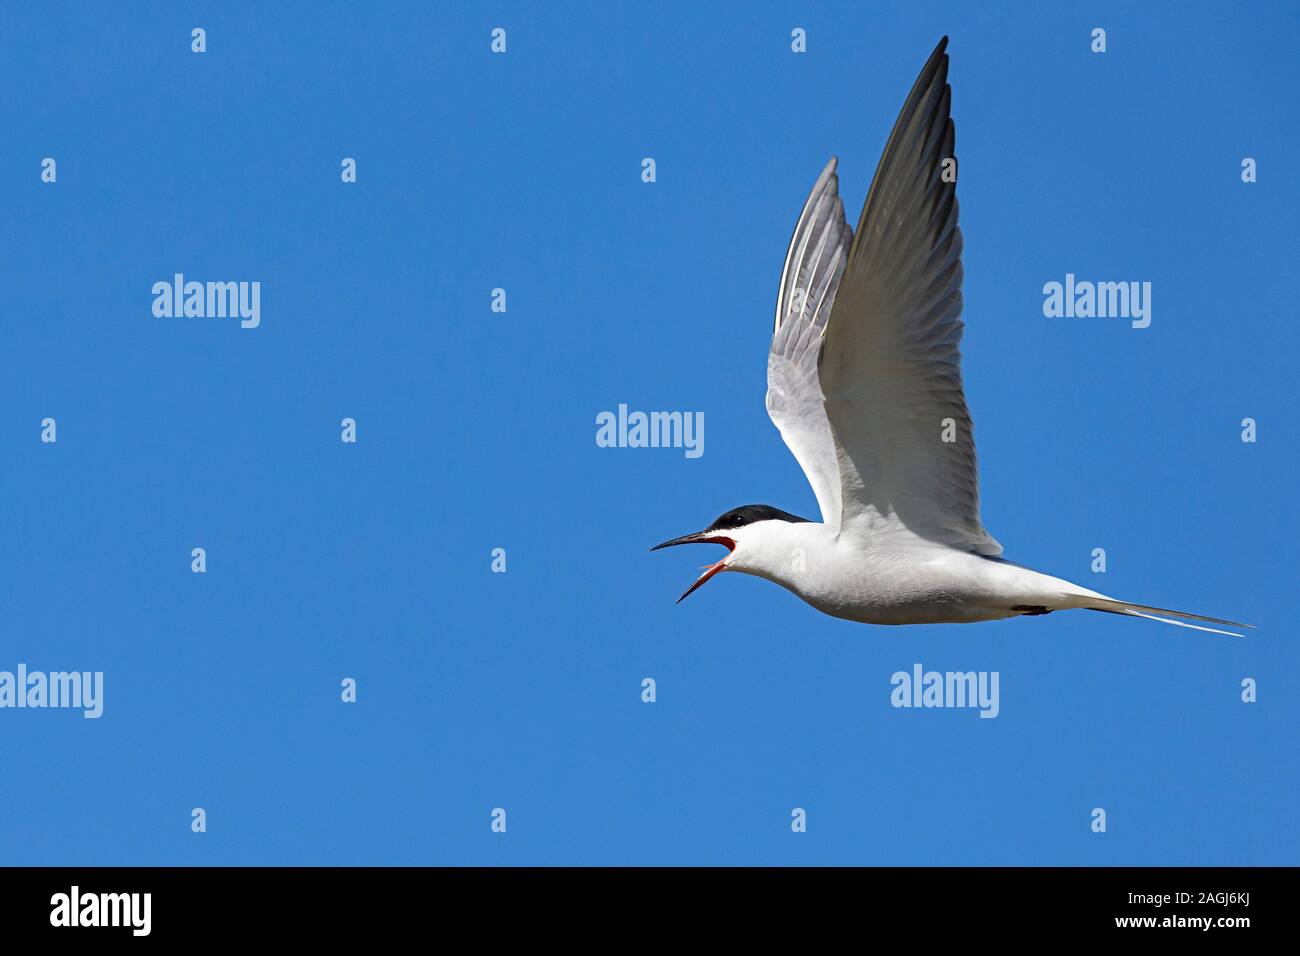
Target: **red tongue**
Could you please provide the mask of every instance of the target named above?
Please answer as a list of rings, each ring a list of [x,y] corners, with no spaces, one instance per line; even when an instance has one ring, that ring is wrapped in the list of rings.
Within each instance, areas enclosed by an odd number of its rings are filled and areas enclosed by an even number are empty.
[[[734,540],[728,537],[719,535],[701,539],[705,543],[715,543],[723,545],[727,548],[729,552],[734,551],[736,545]]]

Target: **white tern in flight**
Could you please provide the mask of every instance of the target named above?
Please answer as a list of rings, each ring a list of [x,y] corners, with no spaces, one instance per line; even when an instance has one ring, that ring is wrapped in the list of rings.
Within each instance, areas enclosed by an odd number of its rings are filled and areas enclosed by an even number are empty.
[[[856,231],[849,229],[838,193],[837,160],[832,158],[816,182],[796,224],[781,277],[767,375],[767,410],[815,492],[823,521],[813,522],[761,504],[729,510],[704,530],[659,544],[655,549],[696,542],[723,544],[730,553],[702,574],[678,602],[723,570],[752,574],[779,584],[827,615],[872,624],[975,622],[1078,608],[1148,618],[1216,633],[1231,634],[1170,617],[1241,627],[1250,625],[1123,601],[1001,559],[1002,547],[981,525],[975,447],[960,374],[962,246],[955,181],[954,135],[945,37],[932,53],[907,97],[876,171]]]

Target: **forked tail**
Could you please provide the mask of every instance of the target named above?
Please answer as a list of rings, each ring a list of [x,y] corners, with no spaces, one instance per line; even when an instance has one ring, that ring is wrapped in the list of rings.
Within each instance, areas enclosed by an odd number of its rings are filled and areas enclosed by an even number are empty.
[[[1239,637],[1244,635],[1229,631],[1188,623],[1184,620],[1174,620],[1163,615],[1236,627],[1254,629],[1253,625],[1186,612],[1119,601],[1097,595],[1079,596],[1077,607],[1110,613],[1141,617],[1183,627],[1191,628],[1201,631]]]

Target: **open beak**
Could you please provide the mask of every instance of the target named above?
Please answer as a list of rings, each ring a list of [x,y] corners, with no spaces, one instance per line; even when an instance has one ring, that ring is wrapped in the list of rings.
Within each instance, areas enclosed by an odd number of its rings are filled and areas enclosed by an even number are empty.
[[[650,549],[651,551],[673,546],[692,543],[712,543],[721,544],[727,547],[729,555],[735,549],[735,541],[730,538],[711,532],[706,531],[686,535],[664,542]],[[719,572],[725,569],[726,557],[724,559],[706,568],[703,573],[681,596],[675,603],[679,604],[687,597]]]

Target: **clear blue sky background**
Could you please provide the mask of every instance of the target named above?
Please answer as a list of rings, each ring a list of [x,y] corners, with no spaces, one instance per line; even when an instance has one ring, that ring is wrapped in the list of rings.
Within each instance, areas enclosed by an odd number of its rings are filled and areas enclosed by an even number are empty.
[[[1297,22],[1293,3],[1090,5],[1056,13],[1037,4],[477,5],[5,5],[0,24],[6,79],[0,171],[6,344],[0,357],[3,529],[1,668],[104,670],[107,702],[98,722],[67,711],[0,711],[0,862],[24,864],[1239,864],[1299,862],[1296,447]],[[814,497],[763,411],[764,367],[778,275],[791,228],[816,173],[836,153],[852,221],[912,79],[942,33],[950,34],[966,268],[965,378],[981,456],[984,521],[1013,559],[1123,597],[1255,622],[1246,641],[1084,612],[977,625],[890,629],[836,622],[761,580],[726,574],[677,608],[672,602],[713,552],[645,550],[750,501],[816,516]],[[1001,672],[1001,717],[891,708],[889,675],[913,666]],[[150,285],[179,271],[194,279],[261,281],[262,325],[152,317]],[[1041,286],[1065,276],[1153,282],[1153,324],[1043,318]],[[619,406],[705,412],[705,455],[596,447],[595,414]],[[508,29],[508,54],[488,52],[494,26]],[[358,159],[359,183],[340,183],[342,157]],[[358,419],[359,443],[340,443],[342,417]],[[58,419],[58,444],[39,443],[43,417]],[[207,28],[208,53],[190,53],[191,27]],[[1089,52],[1092,27],[1107,28],[1109,52]],[[39,182],[44,156],[58,159],[58,184]],[[338,700],[345,676],[360,682],[355,706]],[[508,549],[508,573],[489,572],[493,547]],[[508,809],[508,833],[489,832],[493,807]],[[791,833],[790,808],[808,810],[808,833]],[[194,546],[208,549],[207,575],[189,571]],[[1259,680],[1259,703],[1239,701],[1245,676]],[[1244,156],[1258,159],[1259,183],[1240,182]],[[808,53],[790,52],[791,28],[808,30]],[[1108,810],[1108,833],[1090,832],[1091,808]],[[1259,420],[1258,444],[1239,440],[1245,416]],[[208,833],[190,832],[191,808],[207,809]],[[488,309],[496,286],[508,289],[508,314]],[[1088,570],[1094,547],[1109,553],[1104,577]],[[644,156],[658,160],[658,183],[640,182]],[[639,700],[645,676],[658,680],[658,703]]]

